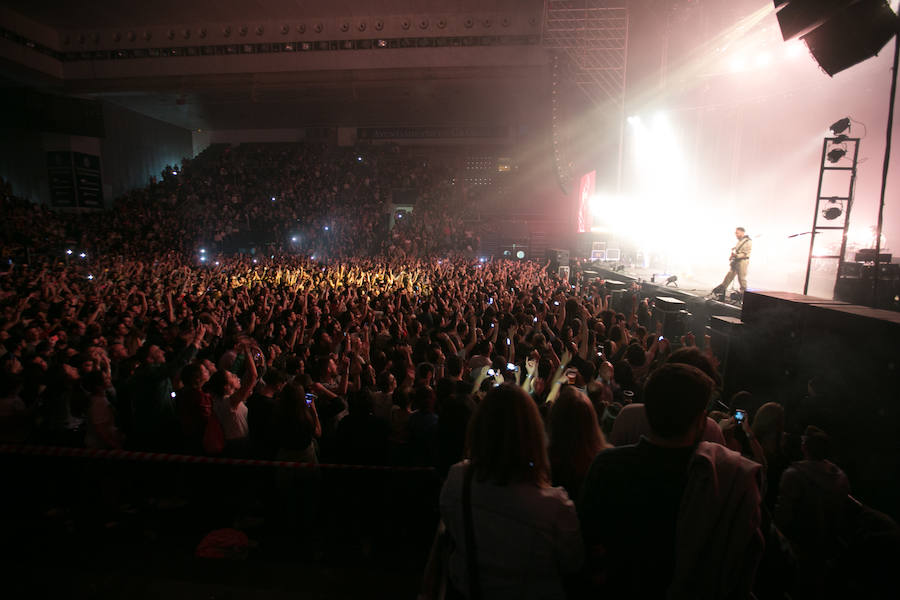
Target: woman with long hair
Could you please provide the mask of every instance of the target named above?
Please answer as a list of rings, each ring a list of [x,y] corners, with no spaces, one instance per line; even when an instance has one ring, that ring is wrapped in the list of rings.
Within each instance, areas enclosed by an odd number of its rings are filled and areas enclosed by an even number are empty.
[[[593,460],[600,451],[609,446],[600,428],[595,410],[588,397],[572,386],[564,386],[551,410],[549,424],[549,457],[553,484],[565,488],[571,498],[577,498],[583,481]]]
[[[583,549],[574,505],[563,489],[552,487],[543,425],[535,403],[521,387],[505,384],[489,390],[470,421],[467,438],[467,460],[453,465],[441,492],[440,505],[442,518],[454,542],[449,561],[449,578],[452,591],[469,597],[498,598],[565,598],[564,577],[580,569],[583,558]]]

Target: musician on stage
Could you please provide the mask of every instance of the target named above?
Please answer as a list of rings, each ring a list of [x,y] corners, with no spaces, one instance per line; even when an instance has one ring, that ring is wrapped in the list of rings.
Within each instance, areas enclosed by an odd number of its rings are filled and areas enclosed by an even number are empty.
[[[713,289],[713,293],[721,299],[723,299],[728,287],[737,275],[742,299],[747,287],[747,279],[746,279],[749,260],[752,249],[752,242],[749,236],[747,236],[743,227],[737,227],[735,231],[735,235],[737,242],[732,250],[730,258],[730,268],[722,283]]]

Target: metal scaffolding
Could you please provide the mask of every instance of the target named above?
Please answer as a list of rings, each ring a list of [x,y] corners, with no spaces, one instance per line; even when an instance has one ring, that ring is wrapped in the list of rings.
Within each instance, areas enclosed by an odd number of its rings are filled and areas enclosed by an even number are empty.
[[[622,0],[546,0],[543,27],[543,44],[548,49],[564,53],[569,59],[574,69],[575,82],[595,106],[623,106],[626,74],[626,54],[628,35],[628,12]]]

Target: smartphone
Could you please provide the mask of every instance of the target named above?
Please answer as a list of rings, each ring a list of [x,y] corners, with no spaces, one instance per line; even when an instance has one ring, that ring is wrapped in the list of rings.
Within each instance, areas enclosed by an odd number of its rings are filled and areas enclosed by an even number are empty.
[[[533,323],[537,323],[538,321],[537,317],[534,317],[533,319]]]
[[[495,374],[495,373],[494,369],[488,369],[487,374],[489,377],[493,377]]]
[[[746,411],[743,409],[735,409],[734,414],[734,419],[737,424],[743,424],[746,416]]]
[[[507,363],[507,370],[512,371],[518,371],[518,367],[516,364],[512,363]]]
[[[313,402],[315,401],[317,397],[316,394],[310,393],[306,393],[305,395],[305,399],[307,406],[312,406]]]
[[[662,341],[664,339],[664,335],[663,337],[662,335],[658,337],[658,341]]]
[[[554,306],[559,306],[559,301],[555,301],[553,302]]]
[[[492,297],[490,297],[488,301],[489,304],[492,305],[494,301],[494,298]]]

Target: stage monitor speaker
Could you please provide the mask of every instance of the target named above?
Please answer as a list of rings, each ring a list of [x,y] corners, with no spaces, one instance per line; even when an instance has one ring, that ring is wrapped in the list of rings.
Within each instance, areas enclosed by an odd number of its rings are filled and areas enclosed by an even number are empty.
[[[774,0],[778,21],[785,41],[799,37],[805,42],[813,56],[823,70],[831,76],[877,54],[897,32],[900,21],[886,0]]]
[[[664,312],[677,312],[686,308],[686,303],[683,301],[676,298],[665,296],[656,296],[654,304],[658,309]]]

